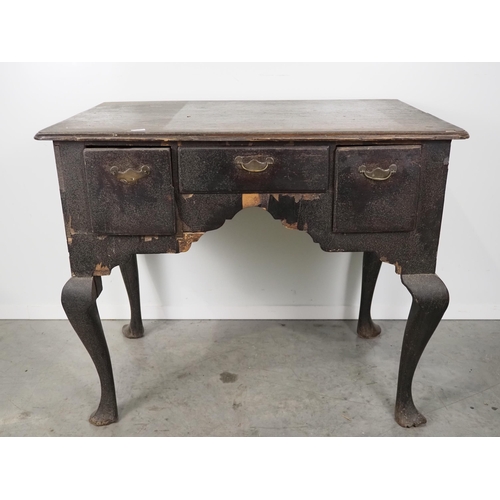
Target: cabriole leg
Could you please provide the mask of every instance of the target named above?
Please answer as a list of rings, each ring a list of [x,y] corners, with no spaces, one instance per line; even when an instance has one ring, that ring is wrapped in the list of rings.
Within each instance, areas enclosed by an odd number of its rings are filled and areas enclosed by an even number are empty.
[[[374,290],[381,266],[381,262],[376,253],[372,252],[365,252],[363,258],[362,288],[358,323],[357,328],[357,332],[359,336],[367,339],[376,337],[380,334],[381,328],[371,320],[371,307]]]
[[[72,277],[66,284],[62,291],[62,305],[71,324],[83,343],[94,363],[100,379],[101,387],[101,399],[98,408],[90,417],[90,422],[98,426],[107,425],[118,420],[116,397],[111,362],[107,345],[97,307],[96,300],[102,290],[101,277]]]
[[[137,259],[136,255],[132,255],[126,262],[120,265],[120,268],[127,292],[131,310],[131,320],[129,324],[123,326],[122,332],[126,338],[138,338],[143,337],[144,333],[140,304],[139,278],[138,273]]]
[[[436,274],[422,274],[420,275],[401,275],[402,282],[410,292],[413,298],[412,304],[404,335],[401,355],[395,412],[395,418],[398,424],[404,427],[418,426],[426,423],[426,419],[416,408],[413,401],[411,389],[414,373],[420,358],[427,344],[439,323],[449,303],[448,289]]]

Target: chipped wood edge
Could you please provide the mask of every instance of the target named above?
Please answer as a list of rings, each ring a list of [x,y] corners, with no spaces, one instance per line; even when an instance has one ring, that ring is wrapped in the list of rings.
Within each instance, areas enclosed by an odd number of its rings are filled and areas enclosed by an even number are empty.
[[[102,262],[97,264],[93,273],[93,276],[106,276],[111,274],[111,271],[109,267],[105,265]]]
[[[183,253],[188,251],[193,243],[198,241],[205,233],[203,232],[185,232],[177,236],[178,252]]]

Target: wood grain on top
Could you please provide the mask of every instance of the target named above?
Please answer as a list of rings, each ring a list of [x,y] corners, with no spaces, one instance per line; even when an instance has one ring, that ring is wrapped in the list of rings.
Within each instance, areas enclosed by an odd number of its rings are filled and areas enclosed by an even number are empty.
[[[41,131],[34,138],[42,140],[179,140],[252,140],[438,140],[465,139],[469,137],[467,132],[462,129],[397,100],[319,100],[313,101],[168,101],[146,102],[106,102]]]

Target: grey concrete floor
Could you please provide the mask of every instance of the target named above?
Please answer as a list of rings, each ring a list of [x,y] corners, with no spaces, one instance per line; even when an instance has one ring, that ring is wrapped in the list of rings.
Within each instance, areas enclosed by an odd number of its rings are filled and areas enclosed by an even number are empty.
[[[130,341],[121,335],[122,321],[103,321],[113,364],[120,416],[119,422],[99,429],[88,422],[89,415],[96,408],[99,397],[98,378],[90,358],[67,321],[0,321],[0,436],[500,436],[500,321],[442,321],[425,351],[414,379],[414,401],[429,422],[420,428],[403,429],[394,422],[393,413],[401,342],[405,323],[401,321],[377,321],[382,327],[382,335],[373,341],[357,338],[353,321],[145,321],[146,337]]]

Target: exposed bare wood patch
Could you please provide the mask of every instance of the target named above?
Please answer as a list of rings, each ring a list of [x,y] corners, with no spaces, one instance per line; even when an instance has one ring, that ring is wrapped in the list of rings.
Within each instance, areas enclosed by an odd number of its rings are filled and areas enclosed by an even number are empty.
[[[66,225],[66,234],[68,239],[70,239],[76,232],[72,227],[72,219],[71,214],[68,219],[68,221]]]
[[[396,261],[395,263],[394,261],[395,271],[397,274],[401,274],[402,272],[402,265],[400,264]],[[392,264],[392,263],[388,258],[384,256],[380,256],[379,258],[381,262],[388,263]]]
[[[73,235],[75,234],[75,230],[72,227],[72,218],[70,214],[68,221],[67,228],[67,230],[69,234]]]
[[[310,201],[317,200],[321,198],[321,194],[317,193],[306,193],[301,195],[301,199],[305,201]]]
[[[186,200],[192,197],[194,195],[192,194],[183,194],[182,197]]]
[[[277,201],[279,201],[280,197],[289,197],[294,199],[295,203],[302,201],[310,201],[320,199],[321,195],[320,193],[295,193],[297,194],[289,193],[273,193],[269,196],[271,196]]]
[[[110,271],[111,272],[108,266],[106,266],[101,263],[100,263],[96,265],[93,275],[96,276],[101,276],[110,275]]]
[[[72,227],[72,219],[71,214],[68,219],[68,221],[66,225],[66,231],[67,241],[69,246],[72,245],[73,241],[73,240],[72,236],[76,234],[76,232]]]
[[[158,238],[158,236],[144,236],[141,238],[145,241],[143,242],[149,242],[153,240],[157,240]]]
[[[296,230],[298,226],[298,223],[296,222],[291,224],[289,223],[285,220],[281,220],[281,223],[288,229],[292,229]]]
[[[185,252],[189,250],[191,246],[191,244],[198,241],[205,232],[191,232],[189,233],[184,233],[181,235],[177,236],[177,239],[179,252]]]
[[[257,194],[243,194],[242,197],[242,207],[243,209],[252,207],[256,207],[260,206],[262,202],[260,194],[256,193]]]
[[[96,239],[101,240],[105,240],[107,237],[107,235],[100,235],[96,237],[98,238]]]

